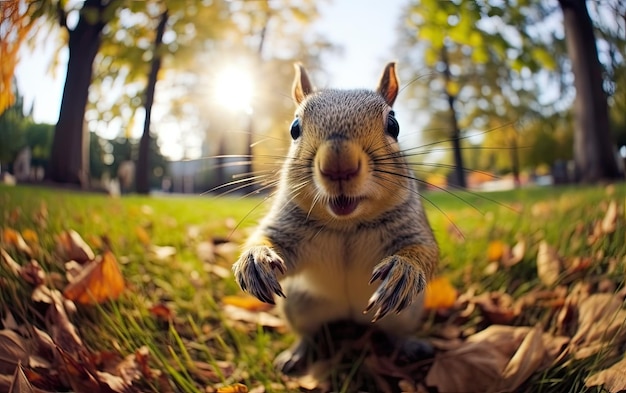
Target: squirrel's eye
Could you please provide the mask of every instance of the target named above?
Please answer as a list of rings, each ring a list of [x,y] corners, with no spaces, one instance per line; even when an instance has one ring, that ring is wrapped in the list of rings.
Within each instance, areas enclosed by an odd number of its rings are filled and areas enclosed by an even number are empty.
[[[395,115],[394,111],[390,111],[388,115],[387,122],[386,132],[395,139],[397,139],[399,134],[399,125],[396,119],[395,120]]]
[[[290,128],[290,132],[293,139],[295,140],[300,137],[301,133],[301,129],[300,125],[299,118],[296,118],[292,123]]]

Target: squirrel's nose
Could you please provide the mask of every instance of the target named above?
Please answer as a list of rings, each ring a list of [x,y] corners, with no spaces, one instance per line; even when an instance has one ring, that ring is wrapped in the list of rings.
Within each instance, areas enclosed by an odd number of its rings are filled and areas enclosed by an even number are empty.
[[[359,155],[357,151],[349,145],[341,143],[341,147],[334,144],[325,144],[320,147],[317,154],[320,174],[331,181],[341,181],[349,180],[357,176],[360,170],[360,166]]]

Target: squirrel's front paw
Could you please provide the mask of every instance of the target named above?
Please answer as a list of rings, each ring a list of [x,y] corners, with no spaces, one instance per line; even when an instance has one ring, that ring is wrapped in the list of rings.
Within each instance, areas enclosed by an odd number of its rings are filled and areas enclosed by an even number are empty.
[[[386,258],[375,267],[369,283],[371,284],[375,281],[380,279],[382,282],[378,288],[371,297],[364,313],[368,313],[371,309],[378,308],[371,322],[375,322],[391,312],[399,313],[413,302],[424,289],[426,285],[426,276],[423,270],[402,256],[394,255]]]
[[[243,291],[248,292],[262,301],[271,304],[275,304],[273,297],[274,294],[285,297],[275,273],[276,269],[285,275],[286,270],[286,265],[279,255],[270,248],[266,246],[254,246],[244,252],[233,266],[233,271],[237,282]]]

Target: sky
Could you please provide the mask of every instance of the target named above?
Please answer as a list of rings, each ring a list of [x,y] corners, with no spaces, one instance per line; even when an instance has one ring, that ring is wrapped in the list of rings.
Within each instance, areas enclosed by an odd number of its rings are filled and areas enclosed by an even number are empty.
[[[313,25],[313,29],[321,33],[329,40],[342,48],[342,55],[327,56],[328,62],[324,66],[330,80],[330,86],[338,88],[374,88],[386,63],[397,59],[393,52],[400,12],[407,0],[326,0],[319,3],[321,18]],[[34,50],[23,48],[20,54],[20,61],[15,72],[19,89],[25,98],[27,109],[34,102],[34,121],[55,124],[58,117],[68,55],[67,48],[63,48],[59,54],[58,66],[52,71],[50,65],[57,46],[54,37],[45,36],[39,38]],[[179,158],[172,152],[172,158]]]

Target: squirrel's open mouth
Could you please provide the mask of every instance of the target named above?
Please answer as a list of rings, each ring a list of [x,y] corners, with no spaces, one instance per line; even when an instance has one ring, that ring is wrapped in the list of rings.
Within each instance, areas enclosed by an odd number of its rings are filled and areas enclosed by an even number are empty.
[[[341,195],[330,199],[329,204],[330,208],[335,215],[341,216],[348,215],[355,211],[361,199],[356,197],[352,197]]]

